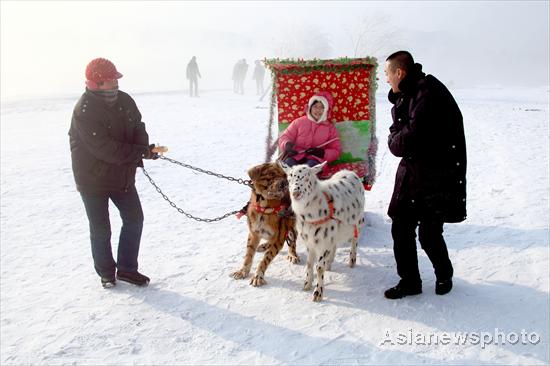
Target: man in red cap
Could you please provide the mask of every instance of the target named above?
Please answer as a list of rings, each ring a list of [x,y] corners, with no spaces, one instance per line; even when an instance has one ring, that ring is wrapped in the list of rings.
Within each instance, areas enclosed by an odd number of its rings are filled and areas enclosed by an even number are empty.
[[[149,145],[149,139],[139,111],[133,99],[127,94],[118,90],[118,80],[122,75],[111,61],[103,58],[98,58],[91,61],[86,68],[86,89],[74,109],[69,133],[73,172],[77,188],[81,195],[89,222],[92,254],[96,271],[101,278],[102,285],[106,288],[113,287],[117,279],[145,287],[151,279],[138,272],[138,255],[143,224],[143,212],[135,186],[135,178],[136,168],[144,166],[142,159],[156,159],[166,148]],[[109,199],[118,208],[122,221],[116,263],[113,258],[111,246],[111,230],[109,216]]]

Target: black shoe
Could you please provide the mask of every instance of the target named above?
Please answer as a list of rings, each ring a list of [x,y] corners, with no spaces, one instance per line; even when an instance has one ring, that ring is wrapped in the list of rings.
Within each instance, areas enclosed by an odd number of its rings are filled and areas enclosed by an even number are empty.
[[[402,298],[406,296],[421,294],[422,292],[422,288],[421,284],[416,284],[412,285],[408,284],[401,280],[396,286],[389,289],[384,292],[384,296],[389,299],[398,299]]]
[[[116,278],[119,280],[131,283],[138,286],[146,286],[150,283],[150,278],[136,271],[134,272],[127,272],[117,271],[117,273]]]
[[[116,282],[115,278],[103,278],[102,276],[101,281],[101,283],[104,289],[105,287],[106,289],[115,287],[116,283]]]
[[[452,279],[448,279],[446,280],[441,280],[443,281],[437,280],[436,282],[435,289],[435,293],[438,295],[444,295],[450,292],[453,286],[453,284]]]

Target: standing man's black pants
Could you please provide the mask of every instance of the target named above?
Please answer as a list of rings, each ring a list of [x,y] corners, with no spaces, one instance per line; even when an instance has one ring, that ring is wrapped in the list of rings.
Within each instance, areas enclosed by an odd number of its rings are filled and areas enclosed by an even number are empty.
[[[89,222],[92,254],[96,271],[102,278],[115,278],[115,269],[125,272],[136,272],[138,268],[138,257],[144,217],[138,194],[134,185],[126,192],[81,193]],[[122,220],[122,225],[118,244],[117,263],[113,258],[111,246],[111,228],[109,216],[109,199],[113,202],[118,209]]]
[[[418,221],[414,217],[394,217],[391,230],[394,243],[394,254],[396,261],[398,274],[406,283],[415,284],[420,284],[421,282],[418,265],[416,245],[416,228],[419,227],[419,240],[422,248],[426,253],[434,268],[437,280],[446,280],[452,278],[453,274],[453,268],[450,261],[446,245],[443,236],[443,221],[431,220]]]

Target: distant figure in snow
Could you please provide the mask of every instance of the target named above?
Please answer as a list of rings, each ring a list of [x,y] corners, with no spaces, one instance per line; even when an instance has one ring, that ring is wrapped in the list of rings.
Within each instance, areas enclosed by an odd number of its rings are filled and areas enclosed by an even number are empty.
[[[294,120],[279,138],[279,150],[284,153],[280,158],[286,165],[291,166],[299,164],[306,164],[311,167],[324,162],[331,162],[339,158],[341,151],[341,144],[337,129],[330,120],[330,115],[333,104],[333,99],[331,94],[325,91],[321,91],[312,96],[309,100],[305,110],[305,115]],[[325,173],[328,169],[325,165],[324,169]]]
[[[135,175],[137,167],[143,167],[143,159],[155,159],[167,148],[150,145],[148,135],[135,102],[129,95],[118,89],[118,81],[122,76],[111,61],[103,58],[98,58],[91,61],[86,68],[86,89],[74,108],[69,132],[72,167],[77,188],[83,201],[89,222],[92,255],[96,272],[100,276],[103,287],[107,288],[115,286],[115,278],[141,286],[148,285],[150,278],[138,272],[138,257],[144,217],[139,197],[135,187]],[[109,216],[109,200],[118,208],[122,222],[116,263],[113,258],[111,246],[111,228]]]
[[[202,78],[196,60],[196,56],[193,56],[189,62],[187,66],[186,73],[187,78],[189,81],[189,93],[190,97],[198,97],[198,78]],[[194,89],[194,94],[193,92]]]
[[[390,151],[401,160],[396,175],[394,190],[387,214],[393,219],[391,231],[394,242],[394,252],[400,283],[384,292],[386,298],[395,299],[422,293],[422,283],[419,272],[416,245],[416,227],[420,243],[433,265],[436,277],[435,293],[442,296],[452,290],[453,269],[443,236],[443,223],[463,222],[466,218],[466,147],[462,116],[458,106],[448,89],[433,76],[422,73],[422,66],[414,62],[412,55],[406,51],[398,51],[388,57],[385,66],[387,81],[391,87],[388,98],[394,106],[391,111],[393,120],[388,141]]]
[[[265,69],[259,60],[255,60],[255,66],[253,74],[253,80],[255,80],[257,89],[256,95],[262,95],[262,94],[264,90],[264,85]]]
[[[238,93],[239,87],[239,71],[241,60],[238,60],[235,64],[233,68],[232,78],[233,82],[233,89],[234,93]]]
[[[234,93],[244,94],[244,81],[246,77],[248,66],[245,59],[240,59],[234,66],[232,79],[234,83]]]

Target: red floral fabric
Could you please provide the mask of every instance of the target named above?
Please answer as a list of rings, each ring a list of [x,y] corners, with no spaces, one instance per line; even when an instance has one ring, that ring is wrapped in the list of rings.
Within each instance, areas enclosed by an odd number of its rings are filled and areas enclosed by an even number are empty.
[[[295,119],[304,115],[304,109],[312,95],[319,91],[327,91],[331,93],[334,99],[334,105],[331,118],[331,122],[349,121],[370,120],[369,103],[369,92],[371,77],[371,69],[359,69],[344,71],[320,71],[304,69],[304,74],[276,74],[276,82],[278,102],[278,117],[279,123],[289,123]]]

